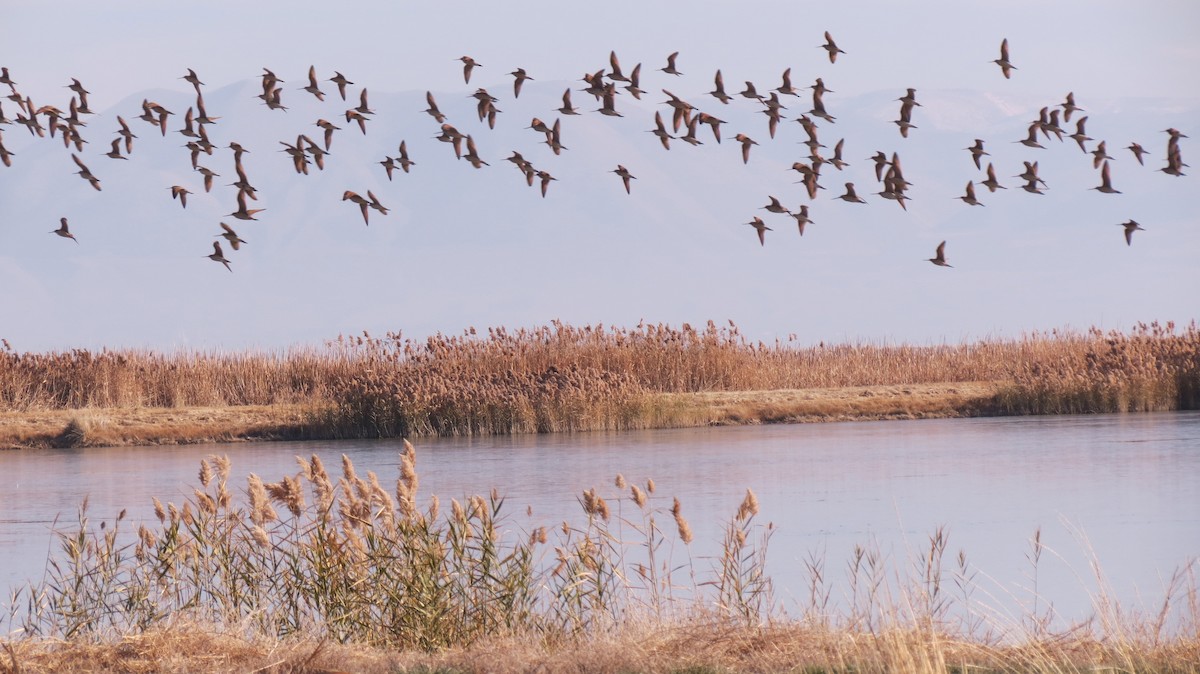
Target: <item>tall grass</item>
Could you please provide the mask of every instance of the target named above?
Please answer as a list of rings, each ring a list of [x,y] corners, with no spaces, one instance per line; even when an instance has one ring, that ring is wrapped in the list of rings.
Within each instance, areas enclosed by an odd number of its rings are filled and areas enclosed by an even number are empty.
[[[765,554],[773,528],[757,522],[758,501],[750,490],[725,525],[721,549],[712,560],[692,558],[690,528],[678,500],[654,494],[654,484],[629,485],[618,475],[615,490],[588,489],[579,496],[583,523],[521,530],[510,524],[501,494],[473,495],[444,507],[436,496],[420,497],[415,450],[407,442],[393,488],[385,488],[374,473],[360,475],[346,457],[335,480],[317,457],[298,459],[299,471],[271,484],[254,475],[234,494],[228,459],[215,456],[201,463],[198,485],[182,505],[154,503],[157,522],[127,533],[124,512],[97,527],[89,520],[85,501],[75,527],[58,530],[59,550],[48,562],[46,578],[15,593],[9,616],[11,671],[56,671],[75,646],[140,652],[160,634],[205,635],[204,662],[223,657],[212,645],[229,636],[241,644],[317,643],[296,663],[275,671],[328,671],[309,665],[327,643],[388,650],[390,663],[397,653],[469,653],[472,646],[501,643],[544,662],[553,654],[577,654],[553,671],[632,671],[658,651],[675,657],[671,671],[687,671],[1026,672],[1126,671],[1195,672],[1200,668],[1200,609],[1193,564],[1175,574],[1158,608],[1146,614],[1121,608],[1099,584],[1093,620],[1064,626],[1032,602],[1021,619],[1002,622],[977,594],[976,572],[961,552],[952,570],[943,564],[949,534],[939,528],[911,559],[894,559],[871,546],[856,549],[839,586],[818,556],[809,559],[811,595],[789,607],[776,600]],[[602,668],[587,655],[615,640],[625,651],[624,665]],[[462,671],[525,671],[530,661],[509,663],[475,657]],[[1030,560],[1035,578],[1043,544],[1036,535]],[[369,671],[396,671],[396,664],[380,664]]]
[[[313,411],[308,423],[322,436],[403,436],[484,434],[645,427],[668,411],[661,393],[793,389],[979,381],[1010,383],[982,412],[1015,414],[1187,409],[1200,408],[1200,330],[1194,322],[1180,331],[1171,323],[1140,324],[1129,332],[1069,331],[955,345],[859,344],[800,346],[790,341],[751,342],[733,325],[719,327],[710,321],[703,329],[645,324],[629,329],[595,326],[574,327],[556,322],[548,326],[511,331],[500,328],[412,340],[399,333],[338,339],[321,347],[273,353],[179,353],[168,355],[142,351],[84,351],[37,354],[0,350],[0,410],[300,404]]]

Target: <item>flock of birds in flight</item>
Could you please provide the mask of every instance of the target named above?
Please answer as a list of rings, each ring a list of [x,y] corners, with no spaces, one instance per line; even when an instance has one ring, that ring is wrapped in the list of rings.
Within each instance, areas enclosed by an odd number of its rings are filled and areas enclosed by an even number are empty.
[[[20,95],[7,67],[0,68],[0,83],[9,87],[8,99],[20,108],[13,121],[7,118],[0,99],[0,124],[19,124],[38,137],[60,137],[78,170],[74,172],[99,192],[102,183],[79,156],[86,142],[80,131],[86,124],[83,116],[94,114],[88,105],[88,92],[77,78],[67,88],[74,92],[66,112],[52,105],[36,106],[29,96]],[[1113,186],[1105,140],[1089,150],[1085,127],[1088,116],[1076,117],[1074,133],[1066,133],[1073,114],[1083,112],[1069,92],[1061,105],[1043,107],[1020,145],[1043,150],[1042,139],[1070,137],[1099,170],[1101,185],[1091,188],[1106,194],[1121,194]],[[816,118],[830,125],[836,120],[826,109],[823,98],[829,90],[819,76],[809,88],[813,107],[796,119],[807,136],[808,158],[793,163],[810,200],[817,198],[822,167],[828,164],[840,171],[848,164],[842,157],[844,138],[836,143],[831,157],[824,158]],[[658,110],[652,132],[667,151],[673,139],[697,146],[700,125],[708,126],[716,142],[720,144],[723,121],[663,88],[671,120],[669,127]],[[207,128],[218,121],[206,111],[200,77],[190,68],[182,78],[195,88],[195,106],[187,108],[179,133],[186,137],[193,170],[202,175],[204,192],[211,192],[217,173],[199,163],[201,154],[211,156],[218,147],[210,141]],[[601,104],[594,112],[607,116],[623,117],[616,107],[620,89],[641,100],[641,62],[626,75],[614,51],[610,53],[608,67],[583,75],[584,91]],[[802,90],[793,87],[790,67],[782,73],[782,85],[763,94],[748,80],[742,92],[727,93],[720,69],[716,71],[711,96],[726,106],[738,96],[758,103],[768,120],[767,133],[774,138],[785,108],[779,96],[800,97]],[[335,134],[342,128],[323,118],[313,124],[322,130],[321,143],[302,133],[293,144],[281,141],[296,173],[308,174],[311,165],[322,171]],[[426,92],[427,112],[441,127],[437,139],[452,145],[455,156],[477,168],[491,165],[479,155],[472,135],[460,132],[439,109],[432,92]],[[904,209],[910,182],[905,179],[898,153],[873,155],[875,177],[884,189],[874,194],[897,202]],[[235,141],[223,147],[233,151],[237,208],[226,216],[248,222],[265,209],[248,207],[259,198],[241,162],[246,149]],[[986,172],[985,180],[969,180],[960,199],[967,205],[983,205],[975,194],[976,183],[993,192],[1006,188],[998,182],[992,162],[982,168],[985,141],[977,138],[968,149],[977,170]],[[529,187],[538,182],[543,198],[555,177],[514,151],[507,160],[521,170]],[[282,80],[264,67],[259,97],[270,110],[284,110]],[[123,117],[117,116],[119,127],[106,158],[128,160],[137,136]],[[231,226],[222,221],[209,258],[233,271],[221,245],[221,238],[236,252],[245,242]],[[1182,177],[1184,164],[1179,140],[1188,136],[1169,127],[1164,174]],[[373,114],[365,87],[359,91],[358,104],[342,113],[347,125],[355,124],[364,136]],[[172,111],[155,102],[144,100],[139,118],[166,136]],[[491,129],[496,125],[499,99],[480,87],[475,92],[477,118]],[[341,198],[358,206],[366,225],[372,209],[386,216],[389,210],[369,189],[365,196],[346,189]],[[528,128],[541,133],[556,156],[564,149],[560,117],[551,125],[534,116]],[[913,128],[913,110],[921,105],[911,87],[901,98],[896,126],[904,139]],[[811,220],[807,203],[792,211],[771,195],[765,211],[794,218],[801,236]],[[397,168],[406,173],[417,163],[410,159],[405,141],[400,142],[397,156],[387,156],[380,162],[390,182]],[[1038,161],[1024,162],[1022,190],[1041,195],[1045,182],[1038,174]],[[314,67],[310,67],[303,91],[324,102],[326,94]],[[994,62],[1007,80],[1017,68],[1011,60],[1006,38]],[[566,117],[581,114],[572,102],[572,90],[568,87],[556,112]],[[519,98],[524,83],[533,79],[522,67],[513,71],[513,99]],[[744,132],[733,137],[740,146],[744,164],[757,142]],[[832,65],[843,52],[827,30],[823,46]],[[331,79],[342,101],[348,100],[347,86],[355,84],[337,71]],[[836,198],[852,203],[865,203],[852,182],[845,182],[845,192]],[[760,245],[765,245],[765,231],[774,231],[757,215],[747,224],[755,228]],[[464,82],[469,84],[474,68],[483,66],[469,56],[461,56]],[[635,176],[620,163],[614,170],[628,194]],[[1120,224],[1128,246],[1141,226],[1134,219]],[[190,190],[180,184],[167,188],[185,209]],[[659,71],[680,77],[675,51]],[[78,242],[64,217],[53,234]],[[11,168],[14,154],[5,148],[0,127],[0,162]],[[929,262],[948,268],[943,240]],[[1135,141],[1126,147],[1143,166],[1147,151]]]

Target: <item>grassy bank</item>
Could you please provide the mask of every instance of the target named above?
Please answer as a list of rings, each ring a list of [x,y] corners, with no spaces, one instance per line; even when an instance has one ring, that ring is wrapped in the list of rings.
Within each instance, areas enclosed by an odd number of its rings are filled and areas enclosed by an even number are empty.
[[[761,520],[756,496],[749,490],[722,524],[723,540],[715,559],[693,559],[691,527],[679,500],[623,478],[580,494],[581,522],[519,530],[508,521],[501,494],[476,495],[446,503],[420,495],[416,451],[407,444],[395,484],[385,487],[373,472],[360,476],[347,458],[332,476],[318,458],[298,459],[299,471],[270,484],[252,474],[244,488],[229,484],[229,460],[215,456],[202,463],[194,494],[180,505],[155,502],[157,521],[130,532],[122,514],[96,525],[82,508],[78,526],[62,529],[44,581],[21,589],[10,604],[0,672],[136,671],[437,672],[1182,672],[1200,672],[1200,611],[1193,565],[1180,570],[1150,610],[1123,608],[1110,599],[1098,567],[1092,619],[1066,623],[1030,591],[1025,615],[1001,619],[976,568],[963,553],[948,559],[946,531],[937,530],[906,560],[864,546],[847,561],[807,557],[808,588],[789,588],[794,601],[778,601],[765,562],[773,528]],[[1027,558],[1034,579],[1044,546],[1035,531]]]
[[[529,330],[489,329],[485,336],[470,329],[457,336],[440,335],[416,342],[399,334],[340,338],[321,347],[268,353],[75,351],[40,354],[0,350],[0,415],[5,415],[8,445],[55,444],[64,446],[115,443],[134,434],[111,410],[190,410],[173,433],[180,442],[258,437],[311,438],[453,435],[568,431],[803,420],[1002,414],[1086,413],[1200,408],[1200,329],[1193,323],[1180,331],[1171,323],[1140,325],[1128,332],[1054,332],[1015,339],[932,346],[861,344],[799,346],[782,340],[769,344],[746,340],[735,326],[719,327],[711,322],[702,330],[648,324],[629,329],[556,324]],[[947,394],[942,401],[905,402],[905,388],[933,384],[973,385],[972,395]],[[21,418],[58,411],[73,412],[54,432],[18,428]],[[877,400],[833,403],[824,410],[813,392],[856,388]],[[227,428],[189,422],[205,410],[243,410],[247,414],[226,414]],[[172,431],[139,435],[149,441],[172,442]],[[736,392],[746,403],[739,412],[731,402]],[[827,401],[845,397],[822,393]]]

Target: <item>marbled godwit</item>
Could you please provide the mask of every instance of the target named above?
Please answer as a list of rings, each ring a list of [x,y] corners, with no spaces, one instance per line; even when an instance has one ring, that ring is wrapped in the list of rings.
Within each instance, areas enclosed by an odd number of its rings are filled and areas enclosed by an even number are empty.
[[[714,79],[715,87],[709,94],[718,99],[721,103],[726,104],[731,100],[731,97],[725,92],[721,70],[717,69]]]
[[[610,51],[610,73],[607,77],[612,81],[630,82],[629,78],[623,74],[615,51]]]
[[[508,74],[515,76],[514,85],[513,83],[514,98],[518,97],[523,84],[527,80],[532,80],[535,78],[528,76],[525,69],[520,67]]]
[[[667,66],[658,70],[666,73],[678,76],[683,74],[676,69],[676,60],[680,52],[676,51],[667,56]]]
[[[774,90],[780,93],[787,95],[799,96],[799,94],[792,84],[790,74],[791,76],[791,69],[789,66],[782,74],[782,85]]]
[[[1085,134],[1085,126],[1089,116],[1085,116],[1078,119],[1076,123],[1076,131],[1069,136],[1075,140],[1083,152],[1087,153],[1085,142],[1093,139]]]
[[[946,243],[944,240],[937,246],[935,257],[927,260],[938,266],[953,267],[946,262],[944,251]]]
[[[629,83],[624,87],[635,99],[640,100],[641,96],[640,95],[645,92],[639,88],[641,63],[638,63],[629,75]]]
[[[222,263],[231,273],[232,271],[229,261],[225,258],[219,241],[214,241],[213,244],[214,252],[206,257],[214,261]]]
[[[648,131],[658,137],[665,150],[669,150],[670,148],[669,140],[676,138],[667,132],[660,111],[655,111],[655,118],[656,128]]]
[[[721,142],[720,126],[725,121],[707,113],[699,112],[696,118],[699,122],[710,126],[715,140],[719,145]]]
[[[491,165],[479,157],[473,138],[469,133],[466,137],[466,142],[467,152],[460,158],[467,160],[476,170],[485,165]]]
[[[127,157],[121,154],[120,147],[122,139],[120,138],[112,139],[111,150],[105,155],[114,159],[128,159]]]
[[[331,147],[334,131],[342,129],[332,123],[324,119],[319,119],[313,124],[323,130],[323,136],[324,148],[328,151]]]
[[[1059,106],[1063,111],[1063,118],[1065,122],[1069,122],[1072,114],[1077,111],[1084,111],[1082,108],[1078,107],[1075,103],[1073,92],[1068,92],[1065,98],[1065,102]]]
[[[571,96],[571,91],[568,87],[564,92],[562,99],[564,105],[556,110],[558,112],[565,115],[579,115],[578,110],[572,105]]]
[[[365,224],[369,227],[369,210],[371,202],[351,190],[345,190],[342,199],[344,201],[349,200],[356,204],[360,207],[361,213]]]
[[[631,179],[636,179],[636,176],[631,175],[627,169],[622,165],[618,164],[617,169],[610,171],[621,177],[627,194],[631,194]]]
[[[198,166],[195,170],[201,173],[204,177],[204,185],[206,193],[211,191],[214,177],[219,177],[220,174],[218,174],[211,170],[203,166]]]
[[[1127,246],[1131,246],[1132,236],[1135,231],[1146,231],[1136,221],[1132,219],[1124,223],[1121,223],[1117,226],[1122,226],[1124,229],[1124,234]]]
[[[409,173],[409,167],[417,163],[414,161],[410,160],[406,146],[406,141],[402,140],[398,148],[399,156],[397,160],[401,168],[405,173]]]
[[[623,117],[620,113],[615,110],[615,87],[610,84],[609,87],[605,87],[602,97],[602,108],[595,111],[607,116]]]
[[[254,215],[266,209],[247,209],[246,202],[246,197],[247,191],[240,188],[237,197],[238,210],[226,215],[234,217],[241,220],[256,220]]]
[[[362,134],[366,135],[366,122],[370,119],[356,109],[352,108],[346,110],[344,114],[347,123],[356,122],[358,125]]]
[[[384,215],[388,215],[389,209],[382,204],[372,191],[368,190],[367,192],[369,203],[369,207],[378,211]]]
[[[1000,67],[1005,78],[1009,80],[1011,70],[1017,70],[1016,66],[1012,65],[1009,59],[1008,40],[1004,37],[1000,49],[1000,58],[993,61]]]
[[[756,216],[752,220],[746,224],[755,228],[758,238],[760,242],[760,246],[765,246],[765,231],[773,231],[772,228],[768,227],[762,219]]]
[[[885,167],[888,166],[888,159],[886,155],[883,151],[877,151],[873,156],[867,159],[874,162],[874,168],[877,182],[882,182]]]
[[[0,67],[0,84],[6,84],[11,87],[15,87],[17,83],[11,79],[8,67]]]
[[[957,198],[969,205],[983,206],[983,204],[976,199],[973,183],[971,180],[967,182],[964,195]]]
[[[0,163],[3,163],[7,167],[12,167],[12,162],[11,157],[16,155],[5,148],[1,138],[0,140]]]
[[[222,221],[219,224],[223,231],[223,232],[215,236],[225,238],[234,250],[239,250],[241,244],[248,243],[244,240],[240,239],[236,232],[228,225]]]
[[[751,81],[745,81],[746,88],[741,92],[739,92],[739,95],[751,99],[758,100],[760,103],[763,102],[763,96],[757,93],[755,86]]]
[[[813,107],[808,113],[832,123],[837,119],[827,113],[823,103],[823,94],[815,89],[812,96],[813,102]]]
[[[335,71],[335,76],[328,81],[334,82],[337,85],[340,96],[345,101],[347,97],[346,90],[347,85],[354,84],[338,71]]]
[[[199,138],[199,134],[195,131],[194,121],[193,108],[189,107],[186,112],[184,118],[184,127],[176,132],[186,137],[193,138]]]
[[[1122,193],[1112,187],[1110,173],[1110,166],[1108,161],[1104,161],[1101,170],[1101,178],[1102,182],[1099,186],[1091,188],[1103,193],[1110,194],[1118,194]]]
[[[750,146],[758,144],[753,139],[744,134],[740,133],[733,138],[740,143],[744,164],[748,164],[748,160],[750,155]]]
[[[383,161],[377,162],[384,167],[388,180],[392,182],[394,169],[395,170],[398,166],[393,158],[387,155]]]
[[[431,92],[427,90],[426,97],[427,103],[429,107],[424,111],[435,119],[439,124],[444,123],[446,119],[445,115],[441,113]]]
[[[1093,168],[1099,168],[1102,162],[1114,159],[1106,153],[1106,141],[1100,141],[1096,148],[1090,153],[1094,155],[1093,164]]]
[[[1143,157],[1145,156],[1146,152],[1144,148],[1139,144],[1135,142],[1125,148],[1132,152],[1140,165],[1144,165]]]
[[[1040,124],[1037,122],[1033,122],[1028,129],[1028,134],[1026,138],[1016,142],[1031,148],[1035,148],[1044,149],[1044,146],[1039,143],[1037,134],[1040,129]]]
[[[463,70],[464,80],[465,84],[469,82],[473,68],[478,67],[483,67],[482,64],[477,63],[471,56],[463,56],[456,60],[460,60],[464,65]]]
[[[679,138],[681,140],[693,146],[699,145],[703,143],[696,136],[697,128],[700,121],[698,116],[696,117],[692,117],[687,124],[687,133]]]
[[[536,174],[540,180],[541,195],[544,199],[546,195],[548,187],[551,181],[558,180],[549,173],[543,170],[536,171]]]
[[[783,214],[790,214],[790,210],[783,206],[777,198],[769,195],[769,203],[765,206],[760,208],[767,210],[772,213]]]
[[[93,174],[77,155],[73,153],[71,156],[74,163],[78,166],[80,170],[76,172],[82,178],[88,181],[95,190],[101,191],[101,187],[99,179]]]
[[[435,137],[439,141],[451,143],[457,159],[461,159],[462,153],[462,141],[465,136],[453,126],[444,122],[441,126],[441,134]]]
[[[60,227],[57,229],[50,232],[58,235],[58,236],[71,239],[78,244],[78,242],[74,235],[69,230],[68,225],[68,221],[66,217],[60,217]]]
[[[803,236],[806,225],[814,222],[809,217],[808,204],[802,204],[800,207],[798,212],[793,212],[789,214],[797,221],[800,236]]]
[[[846,193],[837,197],[838,198],[851,203],[868,203],[856,194],[853,182],[845,182]]]
[[[825,40],[825,44],[819,46],[827,51],[829,59],[831,64],[836,62],[837,55],[845,52],[839,48],[834,41],[829,31],[825,31],[824,34]]]
[[[172,198],[180,201],[182,207],[186,208],[187,195],[192,193],[182,186],[175,185],[167,188],[171,190]]]
[[[971,152],[975,164],[977,169],[981,169],[981,156],[990,156],[990,154],[983,149],[984,140],[975,138],[974,145],[965,149]]]
[[[980,183],[988,188],[990,192],[994,192],[998,189],[1007,189],[1007,188],[999,184],[996,178],[993,165],[989,162],[986,172],[988,178]]]
[[[314,95],[319,101],[324,101],[324,93],[320,90],[315,71],[315,66],[311,65],[308,72],[308,85],[301,89]]]

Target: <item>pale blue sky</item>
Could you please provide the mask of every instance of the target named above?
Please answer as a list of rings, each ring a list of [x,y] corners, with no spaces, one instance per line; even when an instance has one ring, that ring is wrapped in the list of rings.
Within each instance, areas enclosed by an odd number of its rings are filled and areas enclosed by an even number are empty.
[[[690,3],[609,2],[605,4],[369,2],[343,12],[315,2],[217,2],[202,5],[154,2],[25,4],[6,7],[0,61],[34,102],[67,108],[69,78],[78,77],[92,93],[85,159],[105,183],[104,193],[91,193],[56,140],[33,141],[20,126],[1,128],[15,166],[0,169],[0,330],[18,349],[114,346],[273,347],[316,343],[345,331],[402,329],[410,334],[565,320],[575,323],[734,320],[755,339],[952,341],[1066,326],[1126,327],[1139,320],[1191,320],[1200,317],[1196,178],[1161,174],[1168,125],[1200,139],[1200,2],[1004,2]],[[179,78],[191,66],[205,81],[215,140],[249,145],[248,170],[264,194],[261,223],[233,223],[251,244],[231,256],[234,275],[205,259],[222,215],[233,209],[231,188],[221,187],[179,209],[166,187],[194,183],[178,133],[164,140],[139,121],[134,158],[122,167],[103,157],[119,114],[132,121],[143,97],[161,99],[180,114],[190,103],[190,87]],[[798,88],[821,76],[833,91],[825,100],[840,123],[821,127],[827,146],[846,137],[850,168],[822,173],[826,192],[811,204],[816,222],[800,240],[788,218],[758,209],[775,193],[791,207],[808,202],[785,168],[804,155],[799,126],[787,121],[774,142],[748,100],[722,106],[706,94],[719,67],[732,94],[748,79],[769,90],[788,66]],[[326,174],[295,177],[276,145],[349,107],[329,97],[323,105],[298,90],[311,63],[324,81],[337,69],[368,90],[379,113],[366,136],[340,131]],[[554,158],[525,127],[533,115],[552,120],[564,86],[582,89],[581,74],[604,67],[615,49],[626,71],[643,62],[643,103],[620,98],[621,120],[590,113],[563,121],[569,152]],[[1014,144],[1039,107],[1059,103],[1068,90],[1089,113],[1089,135],[1108,141],[1118,195],[1099,195],[1090,160],[1069,143],[1029,152]],[[667,87],[760,143],[747,167],[728,143],[663,151],[647,133]],[[909,213],[877,197],[862,207],[833,200],[845,180],[878,192],[865,157],[879,149],[900,152],[913,187]],[[431,137],[437,125],[421,112],[424,90],[434,90],[455,125],[475,135],[490,166],[474,173]],[[977,174],[961,147],[984,137],[1008,189],[974,210],[953,200]],[[502,158],[515,148],[560,178],[543,201]],[[363,229],[356,208],[337,199],[344,189],[374,190],[394,211]],[[252,98],[263,66],[283,76],[288,113],[271,113]],[[893,101],[909,86],[918,89],[917,129],[908,140],[895,133]],[[476,124],[468,94],[486,86],[504,111],[495,132]],[[404,138],[419,165],[389,184],[377,163]],[[1021,161],[1037,159],[1052,190],[1041,198],[1015,190]],[[1006,36],[1017,71],[1006,81],[992,62]],[[761,249],[744,223],[757,214],[775,228]],[[620,161],[640,177],[629,196],[609,171]],[[846,52],[831,66],[819,46],[826,29]],[[513,102],[509,72],[518,66],[535,78]],[[1116,224],[1132,217],[1146,227],[1127,248]],[[944,238],[953,271],[923,262]],[[80,246],[47,233],[68,214]],[[1122,148],[1134,139],[1152,151],[1143,169]],[[465,85],[458,57],[466,53],[484,64]],[[683,78],[656,72],[674,50]],[[232,177],[228,152],[205,161]],[[808,108],[804,98],[787,100],[789,120]],[[584,112],[599,106],[578,90],[573,101]],[[1198,155],[1184,139],[1185,161]]]

